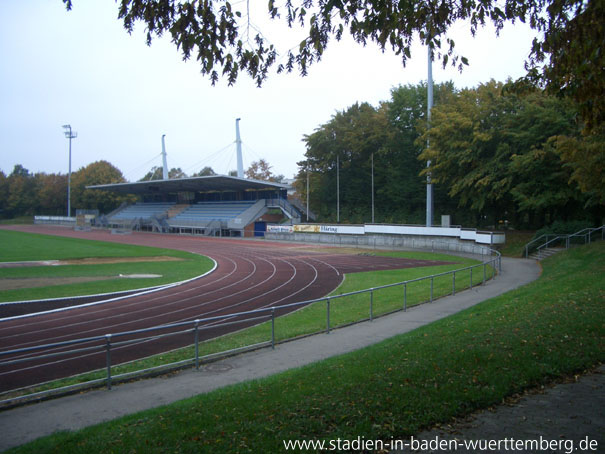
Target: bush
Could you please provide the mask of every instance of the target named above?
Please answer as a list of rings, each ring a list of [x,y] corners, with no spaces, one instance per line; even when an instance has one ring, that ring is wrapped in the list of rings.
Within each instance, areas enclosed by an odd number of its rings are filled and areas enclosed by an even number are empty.
[[[572,234],[589,227],[594,227],[593,223],[589,221],[585,220],[577,220],[575,221],[556,221],[549,226],[544,227],[536,232],[534,239],[538,238],[543,235],[548,234]]]

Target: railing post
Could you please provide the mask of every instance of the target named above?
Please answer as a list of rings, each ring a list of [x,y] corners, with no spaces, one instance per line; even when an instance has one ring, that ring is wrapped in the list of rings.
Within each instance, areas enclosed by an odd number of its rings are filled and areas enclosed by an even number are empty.
[[[275,349],[275,307],[272,308],[271,317],[271,339],[272,349]]]
[[[370,291],[370,321],[373,321],[373,302],[374,288],[371,288]]]
[[[327,309],[327,324],[326,333],[329,334],[330,332],[330,299],[328,298],[326,299]]]
[[[434,276],[431,276],[431,280],[430,295],[430,301],[432,304],[433,300],[433,292],[434,280]]]
[[[453,276],[452,283],[452,295],[455,295],[455,289],[456,291],[455,282],[455,271],[453,271],[452,276]]]
[[[407,283],[402,284],[404,285],[404,311],[407,311]]]
[[[473,267],[470,267],[470,287],[472,290],[473,284]]]
[[[194,327],[194,334],[195,356],[195,366],[196,370],[199,370],[199,320],[195,320]]]
[[[105,337],[106,341],[106,358],[107,380],[107,390],[111,390],[112,386],[111,375],[111,334],[107,334]]]
[[[483,278],[482,285],[485,285],[486,277],[486,263],[483,263]]]

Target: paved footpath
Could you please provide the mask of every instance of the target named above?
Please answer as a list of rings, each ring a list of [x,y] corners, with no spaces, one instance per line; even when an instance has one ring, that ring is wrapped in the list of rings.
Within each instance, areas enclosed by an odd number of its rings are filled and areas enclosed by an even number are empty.
[[[0,413],[0,451],[19,445],[58,431],[75,430],[129,414],[163,405],[232,384],[267,376],[337,355],[353,351],[446,317],[486,300],[538,279],[541,269],[538,263],[532,260],[502,258],[503,273],[493,280],[484,285],[437,300],[433,303],[410,308],[407,312],[401,312],[344,328],[334,330],[329,334],[321,334],[277,345],[275,350],[265,349],[240,355],[207,365],[198,371],[188,370],[174,375],[118,385],[111,390],[97,390],[47,401],[5,411]]]

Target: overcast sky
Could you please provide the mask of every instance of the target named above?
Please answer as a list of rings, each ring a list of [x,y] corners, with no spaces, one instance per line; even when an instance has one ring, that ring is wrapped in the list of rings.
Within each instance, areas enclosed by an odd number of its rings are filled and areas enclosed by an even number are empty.
[[[129,181],[137,181],[154,165],[161,166],[161,136],[165,133],[169,167],[180,167],[189,175],[208,165],[222,175],[235,168],[235,119],[240,117],[245,169],[253,161],[264,158],[272,165],[274,173],[292,177],[297,171],[296,162],[304,158],[305,147],[302,138],[330,119],[334,114],[357,102],[368,102],[374,105],[389,99],[392,87],[426,80],[427,62],[426,50],[419,44],[412,49],[412,61],[404,69],[398,57],[370,45],[364,48],[348,40],[331,43],[322,61],[311,67],[309,76],[272,74],[264,86],[259,88],[244,74],[232,88],[222,81],[213,87],[208,79],[200,74],[196,60],[183,62],[179,53],[168,37],[157,39],[148,48],[142,26],[129,36],[117,18],[118,8],[113,0],[74,0],[73,11],[67,12],[61,0],[2,0],[0,4],[0,17],[4,18],[0,33],[0,168],[8,175],[18,163],[33,172],[68,173],[68,142],[61,126],[69,123],[79,136],[72,143],[72,171],[102,159],[118,167]],[[533,34],[526,26],[508,24],[498,39],[490,27],[473,39],[462,23],[451,32],[460,53],[468,57],[471,64],[461,74],[451,68],[444,71],[438,63],[432,65],[435,82],[453,80],[458,88],[473,86],[492,78],[500,81],[524,75],[523,63],[528,54]],[[261,28],[270,41],[284,51],[300,42],[300,36],[282,27],[267,25],[265,2],[260,2],[258,11],[252,10],[251,22]]]

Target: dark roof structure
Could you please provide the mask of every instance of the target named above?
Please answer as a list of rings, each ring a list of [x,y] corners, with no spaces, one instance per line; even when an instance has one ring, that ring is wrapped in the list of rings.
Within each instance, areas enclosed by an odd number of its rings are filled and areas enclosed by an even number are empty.
[[[87,189],[95,189],[109,191],[124,194],[142,194],[165,193],[192,192],[231,191],[262,190],[273,190],[288,189],[288,185],[284,184],[220,175],[215,175],[211,176],[198,177],[162,180],[154,180],[130,183],[124,183],[110,184],[87,186]]]

